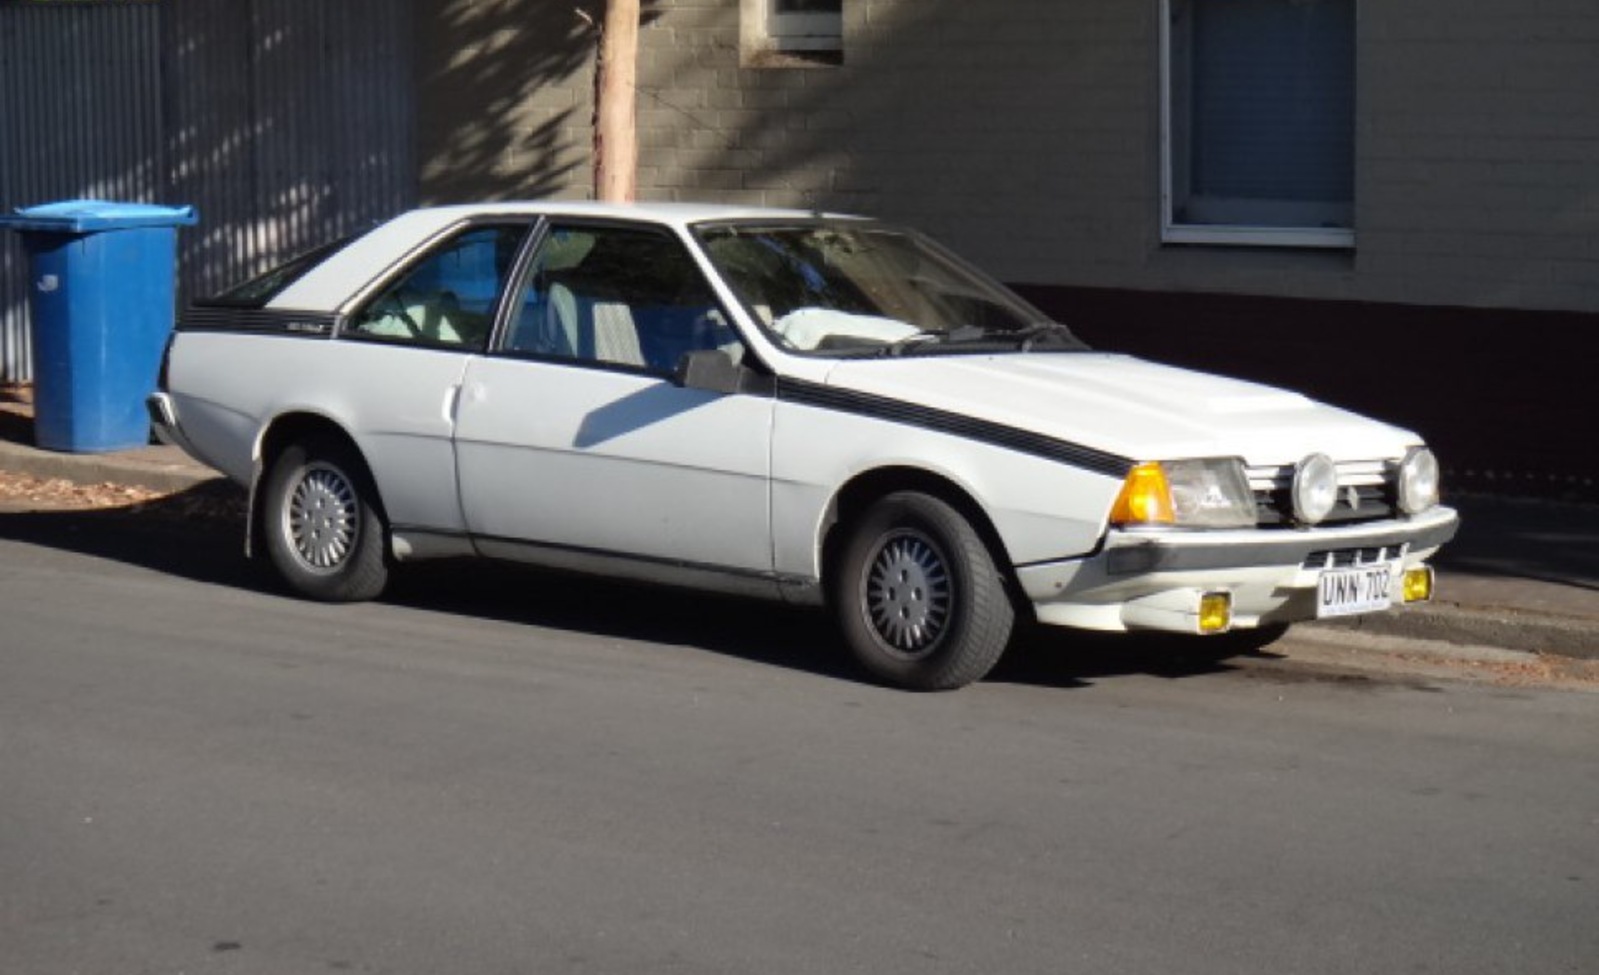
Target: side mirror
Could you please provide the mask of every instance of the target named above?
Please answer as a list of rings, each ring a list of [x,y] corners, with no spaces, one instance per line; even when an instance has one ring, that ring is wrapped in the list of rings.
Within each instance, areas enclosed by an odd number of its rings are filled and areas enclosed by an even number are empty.
[[[740,390],[743,369],[722,351],[714,349],[701,349],[686,352],[680,357],[672,376],[672,382],[679,387],[724,394],[736,393]]]

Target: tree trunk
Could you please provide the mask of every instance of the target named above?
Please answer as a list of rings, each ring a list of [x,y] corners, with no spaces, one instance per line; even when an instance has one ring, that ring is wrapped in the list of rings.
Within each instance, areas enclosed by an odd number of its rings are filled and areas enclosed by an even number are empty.
[[[636,128],[636,77],[640,6],[639,0],[607,0],[596,67],[594,162],[595,194],[600,201],[631,202],[636,196],[637,147]]]

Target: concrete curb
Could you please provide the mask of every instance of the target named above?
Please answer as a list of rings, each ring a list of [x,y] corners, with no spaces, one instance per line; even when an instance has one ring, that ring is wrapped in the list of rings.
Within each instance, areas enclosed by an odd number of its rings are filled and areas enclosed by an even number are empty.
[[[1552,654],[1586,660],[1599,660],[1599,620],[1566,617],[1496,608],[1468,608],[1443,602],[1343,620],[1299,624],[1303,628],[1330,632],[1349,631],[1396,639],[1424,640],[1476,647],[1484,646],[1531,654]]]
[[[0,469],[44,479],[59,478],[82,484],[113,483],[166,492],[180,492],[221,479],[220,473],[192,462],[162,460],[159,456],[147,458],[130,457],[125,454],[104,455],[60,454],[33,447],[0,441]]]

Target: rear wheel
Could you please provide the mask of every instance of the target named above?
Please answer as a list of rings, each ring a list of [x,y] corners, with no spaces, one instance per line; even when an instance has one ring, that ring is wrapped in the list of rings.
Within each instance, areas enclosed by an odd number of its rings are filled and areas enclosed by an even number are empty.
[[[334,438],[316,437],[290,444],[276,458],[268,473],[263,496],[263,526],[266,546],[273,565],[289,587],[310,598],[332,602],[360,601],[377,597],[386,585],[388,569],[384,553],[385,527],[376,502],[376,492],[363,462],[349,447]]]
[[[900,492],[886,496],[871,507],[851,530],[831,575],[831,596],[845,640],[861,664],[877,678],[909,689],[938,690],[958,688],[981,678],[997,663],[1010,639],[1015,613],[987,545],[963,515],[942,500],[917,492]]]

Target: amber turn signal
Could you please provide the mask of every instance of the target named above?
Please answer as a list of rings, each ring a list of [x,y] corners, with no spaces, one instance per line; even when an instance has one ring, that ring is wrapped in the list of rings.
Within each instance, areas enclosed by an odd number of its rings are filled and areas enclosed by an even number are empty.
[[[1174,524],[1175,518],[1170,485],[1160,463],[1148,462],[1139,464],[1128,473],[1121,492],[1112,508],[1110,519],[1113,524],[1126,525]]]

